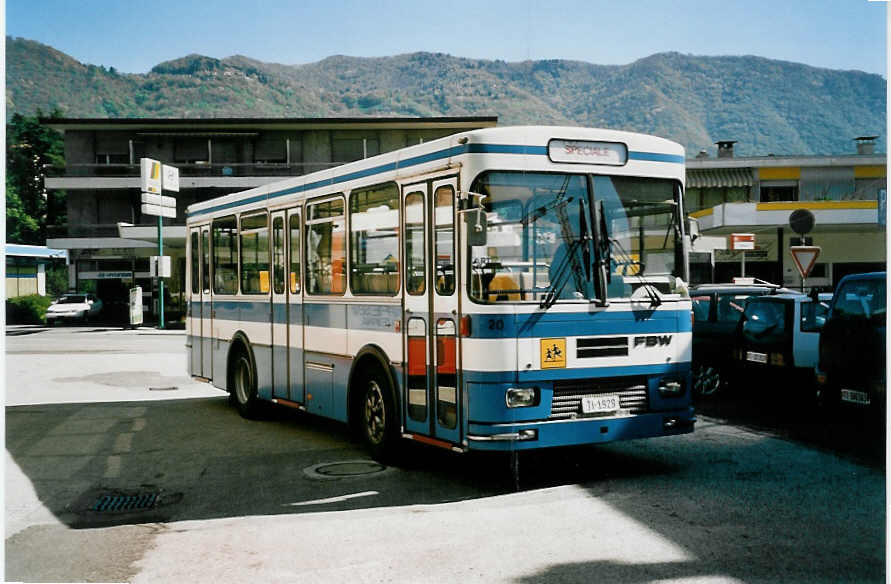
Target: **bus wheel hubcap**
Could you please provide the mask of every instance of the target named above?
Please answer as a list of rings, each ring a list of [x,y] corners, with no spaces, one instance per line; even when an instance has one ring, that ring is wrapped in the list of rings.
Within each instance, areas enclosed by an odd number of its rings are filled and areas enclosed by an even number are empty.
[[[370,441],[375,444],[379,444],[383,440],[385,429],[386,415],[382,393],[379,384],[373,380],[368,383],[365,402],[365,416],[366,428]]]
[[[248,399],[248,389],[250,382],[250,370],[248,365],[242,357],[239,361],[236,377],[236,391],[238,399],[241,403],[247,403]]]

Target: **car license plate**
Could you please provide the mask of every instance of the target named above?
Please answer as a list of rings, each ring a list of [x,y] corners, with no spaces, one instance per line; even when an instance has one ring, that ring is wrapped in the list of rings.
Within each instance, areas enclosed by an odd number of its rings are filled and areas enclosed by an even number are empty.
[[[582,411],[587,414],[594,413],[603,413],[614,412],[620,409],[620,399],[618,394],[605,394],[605,395],[587,396],[582,397]]]
[[[870,400],[869,396],[866,392],[846,389],[841,389],[841,400],[846,402],[864,405],[870,405]]]
[[[751,351],[747,351],[746,355],[746,359],[749,361],[766,364],[767,362],[767,354],[763,353],[755,352]]]

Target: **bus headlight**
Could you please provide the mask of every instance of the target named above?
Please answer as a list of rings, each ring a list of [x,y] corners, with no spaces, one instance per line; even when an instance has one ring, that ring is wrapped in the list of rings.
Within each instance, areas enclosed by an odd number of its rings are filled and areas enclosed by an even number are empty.
[[[661,397],[678,397],[684,394],[684,386],[682,382],[674,379],[661,379],[659,385],[658,390]]]
[[[537,405],[538,401],[538,388],[534,387],[530,388],[509,388],[506,392],[506,404],[508,408],[525,407]]]

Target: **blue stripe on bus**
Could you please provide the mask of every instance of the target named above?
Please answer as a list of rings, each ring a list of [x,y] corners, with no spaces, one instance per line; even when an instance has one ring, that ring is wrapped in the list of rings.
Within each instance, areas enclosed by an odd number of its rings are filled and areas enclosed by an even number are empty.
[[[669,163],[684,164],[685,160],[684,156],[662,153],[643,152],[631,151],[629,154],[629,160]]]
[[[594,365],[585,367],[560,369],[556,368],[530,371],[483,371],[463,369],[463,381],[478,383],[510,383],[518,381],[522,383],[547,382],[566,380],[671,374],[685,374],[689,372],[690,365],[688,361],[671,363],[604,367]]]
[[[588,335],[602,335],[643,334],[665,332],[692,332],[692,325],[689,311],[682,310],[648,312],[644,311],[579,313],[539,313],[511,315],[489,314],[471,314],[471,331],[470,338],[485,338],[490,339],[510,337],[526,338],[535,337],[558,337]]]
[[[222,204],[189,213],[187,217],[191,218],[252,203],[308,191],[325,186],[331,186],[399,169],[406,168],[467,153],[473,154],[488,153],[547,156],[549,150],[544,146],[485,144],[469,144],[447,148],[434,152],[322,180],[240,200]],[[649,152],[629,151],[629,160],[684,164],[685,158],[681,155]]]
[[[401,305],[383,304],[355,304],[333,303],[324,304],[310,303],[273,303],[270,315],[270,301],[215,301],[212,306],[210,302],[202,303],[201,310],[209,314],[212,308],[216,311],[215,319],[222,320],[284,324],[291,323],[324,328],[349,329],[372,331],[395,331],[396,322],[401,321],[402,313]],[[190,313],[194,318],[199,318],[198,307],[193,306]]]

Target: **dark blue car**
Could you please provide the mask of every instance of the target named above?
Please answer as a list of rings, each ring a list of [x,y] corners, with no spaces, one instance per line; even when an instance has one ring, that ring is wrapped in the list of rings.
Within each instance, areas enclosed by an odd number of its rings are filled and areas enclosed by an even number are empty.
[[[885,361],[886,323],[886,272],[847,275],[839,282],[820,337],[819,360],[817,375],[817,399],[823,406],[867,409],[883,416],[885,405],[886,371]]]

